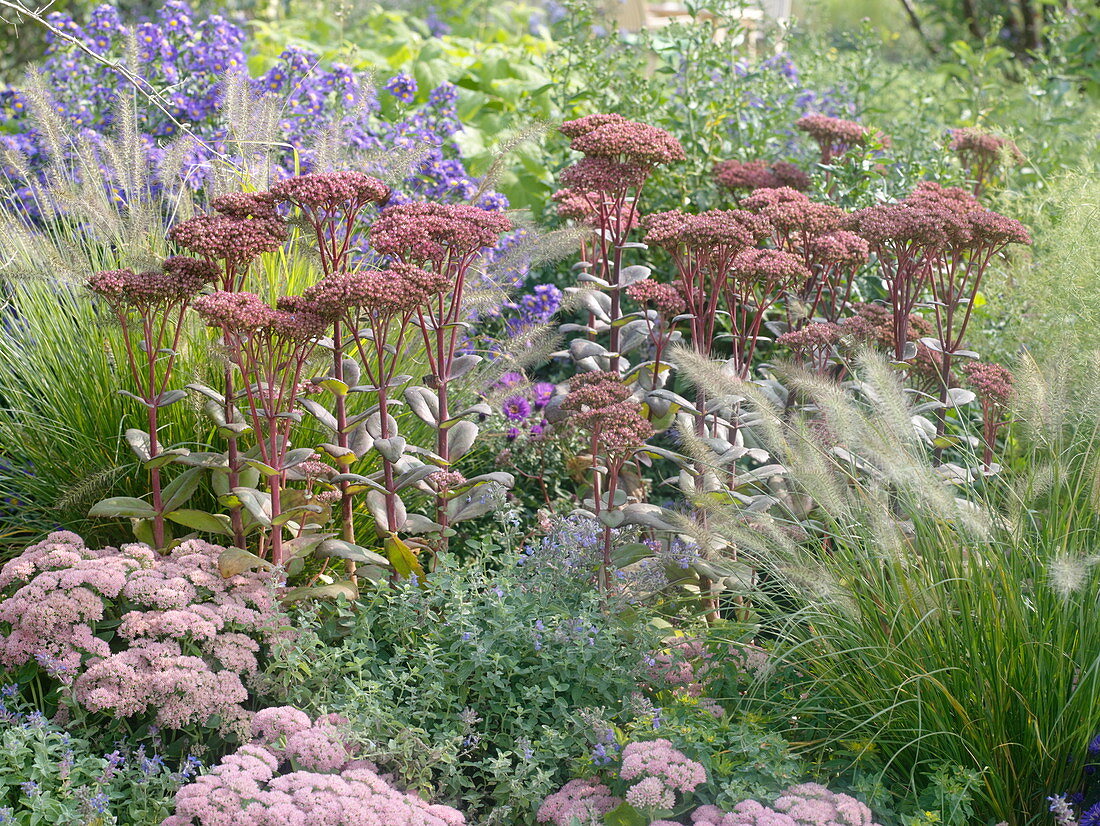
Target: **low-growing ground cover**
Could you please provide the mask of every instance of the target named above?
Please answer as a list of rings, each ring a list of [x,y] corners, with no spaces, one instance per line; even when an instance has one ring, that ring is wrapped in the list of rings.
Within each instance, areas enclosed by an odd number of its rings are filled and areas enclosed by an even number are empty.
[[[592,8],[357,10],[241,21],[171,2],[132,16],[111,6],[47,18],[51,43],[40,67],[2,95],[0,226],[5,335],[0,340],[0,518],[5,530],[0,578],[0,823],[670,826],[900,826],[1095,822],[1100,811],[1094,780],[1100,715],[1095,356],[1095,144],[1082,141],[1095,116],[1086,75],[1069,73],[1054,41],[1025,61],[959,40],[955,63],[887,61],[872,49],[800,47],[750,60],[730,8],[712,4],[661,30],[609,36]]]

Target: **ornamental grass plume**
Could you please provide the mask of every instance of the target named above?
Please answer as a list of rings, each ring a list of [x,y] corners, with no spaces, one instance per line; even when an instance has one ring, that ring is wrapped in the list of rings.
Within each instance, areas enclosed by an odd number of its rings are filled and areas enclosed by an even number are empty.
[[[273,308],[253,293],[217,291],[194,301],[193,308],[212,326],[219,328],[229,345],[229,360],[240,373],[245,389],[229,402],[245,397],[270,492],[272,528],[270,536],[272,563],[283,564],[281,491],[284,485],[292,419],[302,387],[302,372],[320,337],[329,326],[330,320],[315,306],[296,298],[282,299],[281,303],[290,309]]]
[[[474,206],[413,202],[385,208],[370,229],[371,246],[378,252],[391,256],[401,263],[421,268],[398,271],[405,280],[420,272],[428,272],[448,282],[448,289],[433,292],[431,299],[416,307],[416,320],[424,342],[427,364],[436,396],[437,437],[436,452],[445,464],[451,461],[450,426],[441,426],[451,419],[450,386],[454,376],[456,359],[461,353],[461,332],[469,311],[464,303],[466,279],[472,268],[485,249],[497,244],[501,234],[513,228],[510,220],[503,215]],[[446,547],[449,517],[441,497],[437,502],[436,522],[442,526],[441,547]]]
[[[1022,164],[1025,160],[1023,154],[1012,140],[999,136],[976,127],[966,127],[952,130],[950,148],[958,157],[961,165],[973,183],[973,193],[975,197],[980,196],[999,167]]]
[[[139,458],[146,464],[160,455],[159,428],[158,418],[160,409],[182,398],[178,391],[169,394],[168,387],[173,371],[187,307],[197,292],[218,278],[218,270],[206,261],[175,255],[165,260],[160,271],[136,273],[129,269],[100,272],[87,280],[86,287],[108,304],[122,330],[128,365],[137,395],[122,391],[140,401],[147,409],[147,426],[144,436],[145,445]],[[152,527],[153,545],[159,549],[165,545],[164,505],[159,462],[147,464],[154,512]]]
[[[41,677],[51,683],[70,687],[73,700],[87,711],[152,722],[167,728],[214,725],[212,718],[220,718],[220,729],[237,729],[247,717],[248,682],[258,673],[261,659],[287,622],[276,603],[271,573],[251,570],[225,579],[217,564],[222,549],[200,540],[186,540],[162,555],[139,543],[91,550],[77,534],[57,531],[0,568],[0,664],[11,670],[37,662]]]
[[[253,719],[253,740],[224,758],[209,772],[176,792],[174,814],[162,821],[161,826],[217,826],[230,823],[246,826],[285,826],[289,824],[330,824],[334,826],[463,826],[466,821],[460,812],[448,806],[429,804],[413,793],[397,790],[369,761],[354,759],[344,741],[339,722],[324,717],[312,722],[303,712],[288,706],[259,711]]]
[[[851,121],[819,114],[803,116],[795,124],[795,128],[810,135],[818,145],[820,152],[820,162],[824,165],[830,164],[837,158],[845,154],[851,147],[864,144],[871,134],[870,130],[858,123]]]
[[[1010,408],[1013,394],[1014,377],[1011,371],[1001,365],[992,362],[972,361],[963,366],[962,371],[968,384],[977,394],[982,412],[984,450],[983,455],[983,464],[988,471],[991,467],[999,429],[1006,423],[1006,415]]]

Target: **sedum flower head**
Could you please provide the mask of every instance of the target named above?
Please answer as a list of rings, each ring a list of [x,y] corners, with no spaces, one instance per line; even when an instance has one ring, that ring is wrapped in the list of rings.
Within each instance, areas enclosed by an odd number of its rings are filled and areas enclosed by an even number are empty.
[[[500,235],[512,228],[511,221],[502,214],[469,205],[457,205],[428,202],[411,202],[386,208],[372,225],[370,233],[371,246],[379,253],[394,256],[408,263],[444,262],[451,254],[461,257],[470,255],[498,243]]]
[[[818,783],[803,783],[790,788],[780,795],[773,804],[773,809],[789,816],[800,826],[875,826],[872,813],[867,806],[849,795],[833,792]]]
[[[182,256],[174,256],[165,260],[161,271],[135,273],[130,269],[99,272],[87,280],[87,286],[91,291],[102,297],[115,306],[143,308],[161,304],[172,304],[187,300],[208,284],[217,280],[218,270],[204,261]]]
[[[382,204],[388,200],[392,190],[379,179],[354,171],[342,171],[333,173],[316,173],[290,177],[279,182],[271,188],[271,194],[276,200],[311,209],[323,209],[330,212],[342,208],[363,206],[369,203]]]
[[[602,157],[586,157],[563,170],[560,175],[561,183],[571,189],[582,192],[592,191],[607,194],[624,193],[628,190],[640,188],[645,182],[649,174],[649,168],[642,164]]]
[[[571,139],[571,148],[591,158],[605,158],[648,168],[684,160],[686,156],[682,146],[672,134],[661,128],[617,117],[602,122],[590,128],[586,125],[583,131]]]
[[[972,361],[965,364],[962,369],[968,383],[980,397],[988,401],[1002,406],[1007,405],[1013,395],[1014,377],[1011,371],[999,364],[991,362]]]
[[[216,291],[195,300],[193,307],[212,326],[218,326],[239,334],[265,332],[285,340],[306,341],[322,334],[329,324],[328,319],[307,303],[291,297],[280,300],[288,309],[273,309],[257,295],[245,292],[238,293],[222,291]]]
[[[981,163],[998,165],[1006,157],[1009,163],[1018,164],[1024,162],[1024,156],[1015,143],[1009,139],[999,136],[976,127],[967,127],[953,130],[951,134],[952,138],[950,149],[959,155],[965,166],[970,167]]]
[[[770,290],[778,290],[800,281],[804,281],[810,277],[810,272],[799,258],[789,253],[771,249],[746,249],[734,257],[729,277],[742,283],[758,283],[767,285]]]
[[[746,161],[728,160],[717,163],[714,168],[714,177],[719,185],[734,192],[755,190],[763,188],[772,188],[789,187],[796,190],[807,190],[810,185],[810,178],[805,172],[792,163],[781,161],[769,165],[762,161]]]
[[[644,279],[627,287],[626,291],[629,297],[639,304],[644,305],[650,305],[666,316],[672,316],[682,313],[685,308],[685,301],[676,286],[671,284],[663,284],[650,279]]]
[[[608,787],[594,779],[575,779],[570,781],[558,791],[548,796],[541,805],[536,816],[539,823],[551,823],[555,826],[595,826],[603,822],[603,816],[620,805],[622,800],[614,796]]]

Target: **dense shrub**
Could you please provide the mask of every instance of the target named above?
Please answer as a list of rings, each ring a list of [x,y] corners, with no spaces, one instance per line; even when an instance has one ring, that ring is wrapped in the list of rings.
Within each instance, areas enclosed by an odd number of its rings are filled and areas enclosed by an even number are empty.
[[[412,581],[372,594],[329,621],[308,612],[297,620],[304,630],[293,643],[281,646],[270,675],[282,688],[290,702],[310,712],[336,712],[349,719],[351,735],[368,755],[404,781],[462,809],[471,817],[502,824],[528,822],[542,796],[566,779],[569,758],[587,752],[590,715],[614,717],[638,688],[643,653],[655,643],[645,626],[626,623],[602,611],[597,593],[564,577],[530,578],[508,557],[463,567],[448,562],[432,574],[429,586]]]

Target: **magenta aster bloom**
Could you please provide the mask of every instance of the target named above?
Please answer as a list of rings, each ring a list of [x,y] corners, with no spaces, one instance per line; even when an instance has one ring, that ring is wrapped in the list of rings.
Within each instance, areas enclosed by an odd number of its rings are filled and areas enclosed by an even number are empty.
[[[540,410],[546,406],[556,393],[556,387],[553,383],[547,382],[536,382],[532,388],[535,409]]]
[[[531,404],[525,397],[518,395],[514,395],[505,400],[502,406],[503,413],[508,420],[516,422],[527,420],[531,414]]]

